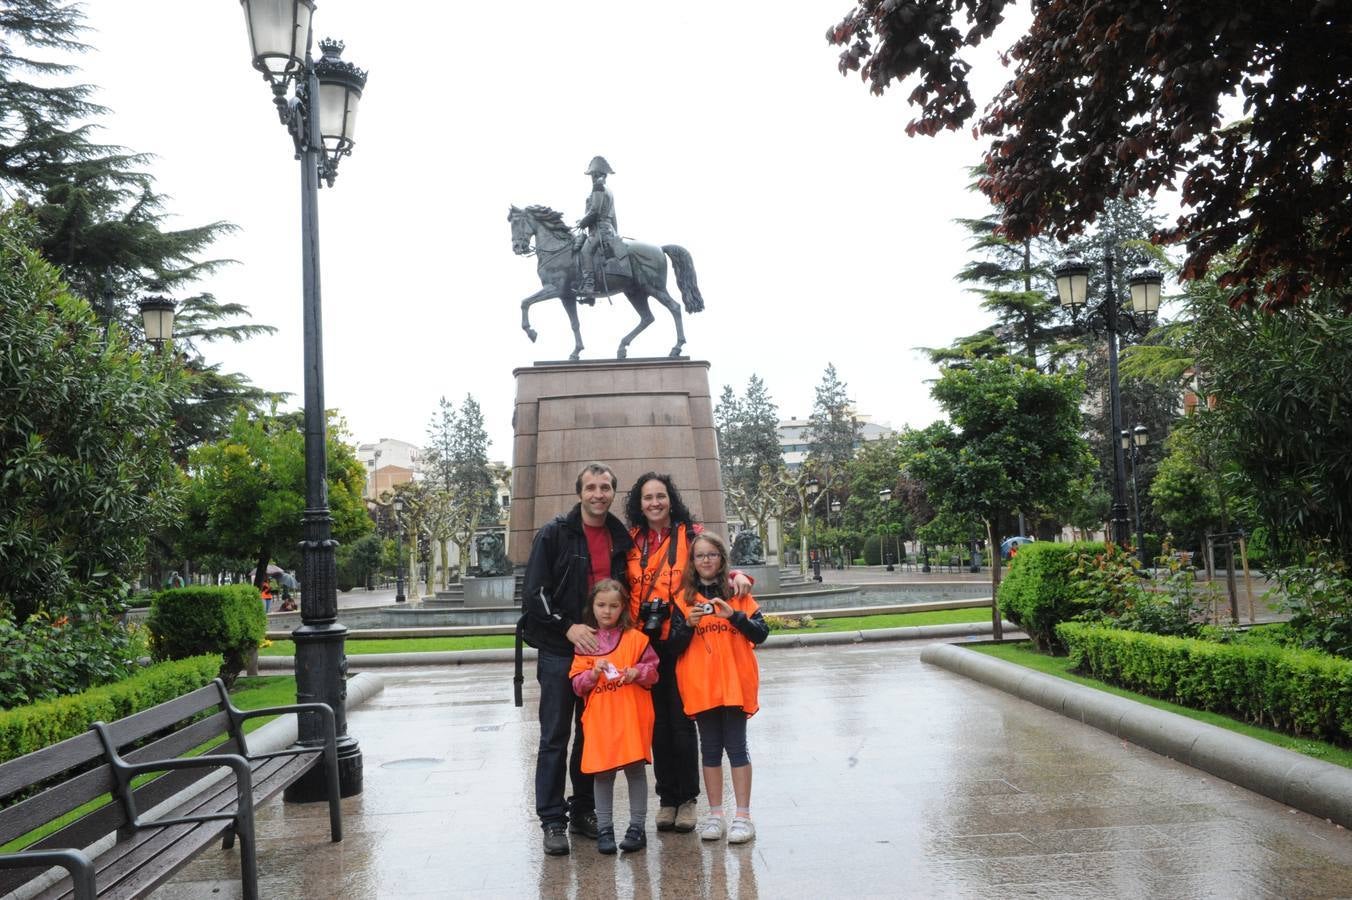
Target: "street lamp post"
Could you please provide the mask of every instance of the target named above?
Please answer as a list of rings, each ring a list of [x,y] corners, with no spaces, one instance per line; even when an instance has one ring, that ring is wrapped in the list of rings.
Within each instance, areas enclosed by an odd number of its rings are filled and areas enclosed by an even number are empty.
[[[1099,306],[1103,312],[1108,341],[1109,379],[1111,434],[1116,437],[1123,426],[1118,372],[1119,302],[1114,292],[1115,260],[1111,248],[1104,248],[1105,278],[1103,296]],[[1073,315],[1087,300],[1090,266],[1081,260],[1070,260],[1054,268],[1060,302],[1071,309]],[[1125,467],[1123,449],[1115,438],[1111,443],[1114,456],[1114,473],[1111,514],[1111,541],[1125,547],[1129,541],[1129,526],[1125,496]],[[1158,310],[1162,278],[1159,272],[1144,268],[1132,274],[1130,282],[1132,311],[1149,315]]]
[[[248,28],[254,66],[269,84],[282,124],[289,130],[301,168],[301,216],[303,297],[304,440],[307,501],[302,520],[302,624],[293,632],[298,702],[326,702],[333,710],[337,732],[340,791],[343,797],[359,794],[362,788],[362,757],[356,741],[348,735],[345,711],[347,661],[345,653],[346,628],[337,621],[336,562],[327,494],[325,405],[324,397],[317,195],[321,178],[332,188],[340,159],[351,152],[356,109],[367,75],[341,59],[342,42],[321,40],[322,59],[315,61],[311,53],[314,0],[240,0]],[[305,803],[327,798],[323,767],[316,767],[286,790],[286,799]],[[315,747],[323,742],[318,716],[303,715],[298,721],[298,743]]]
[[[896,571],[889,554],[884,546],[884,541],[885,527],[880,527],[880,562],[886,565],[886,571],[891,572]],[[889,488],[883,488],[878,491],[878,496],[884,507],[884,513],[883,520],[887,518],[886,512],[890,507],[893,491]]]
[[[819,583],[822,581],[820,561],[820,549],[816,547],[815,522],[815,514],[813,510],[820,488],[819,481],[814,477],[809,477],[805,483],[806,506],[809,525],[813,537],[811,551],[813,555],[811,561],[814,580]],[[806,548],[808,544],[805,537],[802,545]]]
[[[402,496],[396,496],[393,502],[393,508],[395,515],[396,539],[396,591],[395,602],[400,603],[406,602],[404,575],[404,567],[402,555],[402,515],[404,504]]]
[[[1140,448],[1148,444],[1148,430],[1142,425],[1135,425],[1130,432],[1124,428],[1120,433],[1120,443],[1122,448],[1129,453],[1132,471],[1131,482],[1138,555],[1143,566],[1148,564],[1142,525],[1137,480]]]
[[[172,340],[176,303],[171,299],[161,296],[151,296],[140,301],[139,308],[142,315],[145,335],[147,340],[154,345],[157,351],[166,343]]]

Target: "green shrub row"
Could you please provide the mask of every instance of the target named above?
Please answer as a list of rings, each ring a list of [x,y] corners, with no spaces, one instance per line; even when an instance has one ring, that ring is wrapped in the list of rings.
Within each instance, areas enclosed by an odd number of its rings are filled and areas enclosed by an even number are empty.
[[[155,596],[147,623],[152,635],[151,648],[156,659],[179,659],[206,653],[219,653],[223,660],[219,675],[231,685],[244,665],[246,654],[258,646],[266,635],[266,616],[258,590],[251,583],[219,586],[191,586],[161,591]]]
[[[1197,709],[1222,713],[1299,736],[1309,736],[1344,745],[1352,744],[1352,661],[1317,652],[1263,644],[1229,644],[1199,639],[1164,636],[1065,621],[1056,627],[1057,636],[1068,647],[1072,667],[1100,680]]]
[[[1093,604],[1085,597],[1076,571],[1079,555],[1084,552],[1103,552],[1103,543],[1078,542],[1070,543],[1038,541],[1022,545],[1011,562],[1010,569],[1000,585],[997,597],[1001,613],[1028,634],[1039,651],[1048,652],[1056,642],[1055,626],[1091,609]]]
[[[83,733],[96,721],[113,721],[200,688],[217,676],[221,663],[219,655],[204,655],[191,658],[152,665],[123,680],[91,689],[82,693],[43,701],[0,712],[0,763]]]

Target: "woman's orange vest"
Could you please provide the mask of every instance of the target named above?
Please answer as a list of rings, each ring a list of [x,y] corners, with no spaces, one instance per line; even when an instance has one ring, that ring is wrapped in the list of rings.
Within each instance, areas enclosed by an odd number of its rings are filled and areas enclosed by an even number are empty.
[[[642,622],[639,616],[640,604],[646,600],[672,601],[680,592],[683,578],[688,565],[690,537],[685,524],[674,524],[669,531],[668,538],[649,551],[645,566],[640,540],[644,528],[631,529],[630,535],[634,543],[627,556],[627,572],[630,589],[630,614],[635,626],[641,628]],[[660,640],[667,640],[670,629],[669,615],[663,625]],[[673,560],[671,541],[675,541],[675,552]]]
[[[581,718],[584,738],[581,771],[590,774],[613,770],[641,760],[652,762],[651,748],[655,714],[649,689],[635,683],[622,684],[619,680],[610,681],[602,674],[595,688],[585,699],[585,707]],[[599,660],[607,659],[620,671],[637,665],[650,641],[643,633],[634,629],[625,629],[615,649],[608,653],[599,655],[575,655],[569,675],[570,679],[595,667]]]
[[[758,711],[759,668],[753,645],[727,620],[714,615],[705,615],[700,621],[689,646],[677,661],[676,668],[677,681],[685,713],[690,716],[721,706],[741,707],[749,718]],[[728,601],[734,611],[741,611],[749,617],[758,612],[759,606],[750,595],[735,597]],[[685,596],[677,600],[683,614],[689,617],[690,605]]]

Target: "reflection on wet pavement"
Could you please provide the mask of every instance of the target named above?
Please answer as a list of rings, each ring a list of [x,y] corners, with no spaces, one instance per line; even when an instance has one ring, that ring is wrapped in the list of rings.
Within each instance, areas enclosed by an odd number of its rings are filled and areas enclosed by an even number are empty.
[[[762,654],[762,710],[748,726],[755,771],[753,810],[759,837],[747,846],[700,842],[695,835],[658,834],[649,822],[649,849],[633,856],[601,857],[590,842],[577,838],[571,857],[545,858],[533,809],[533,769],[536,738],[534,680],[528,677],[526,707],[511,706],[511,666],[503,664],[386,673],[386,690],[350,715],[349,727],[364,752],[365,793],[344,801],[346,840],[328,843],[326,806],[271,803],[258,812],[260,889],[267,898],[540,897],[580,898],[791,897],[1352,897],[1352,841],[1346,831],[1007,695],[920,662],[914,643],[773,651]],[[237,852],[211,849],[154,895],[158,898],[239,897]],[[617,786],[616,809],[625,809],[623,778]]]

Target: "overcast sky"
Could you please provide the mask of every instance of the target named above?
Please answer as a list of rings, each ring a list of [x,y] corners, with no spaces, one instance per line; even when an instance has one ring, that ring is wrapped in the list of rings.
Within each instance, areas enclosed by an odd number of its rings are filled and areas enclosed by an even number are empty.
[[[966,186],[983,147],[967,132],[929,139],[904,136],[912,112],[899,92],[873,97],[855,75],[841,77],[824,34],[849,9],[849,0],[798,0],[792,3],[652,2],[374,3],[328,0],[317,9],[315,36],[345,39],[345,58],[369,70],[353,156],[343,161],[335,189],[319,194],[327,403],[346,416],[354,442],[393,437],[421,443],[439,397],[475,394],[484,409],[496,459],[510,456],[515,367],[567,357],[573,346],[565,314],[556,300],[535,306],[536,345],[521,332],[519,301],[539,288],[534,260],[513,256],[506,217],[510,205],[546,204],[578,219],[591,186],[583,171],[593,154],[607,156],[621,233],[645,242],[682,244],[692,254],[707,309],[686,319],[687,355],[711,362],[712,393],[760,374],[784,416],[806,415],[827,362],[834,362],[860,412],[896,426],[927,424],[938,416],[925,382],[936,373],[916,347],[941,346],[990,322],[952,277],[967,256],[967,238],[953,218],[984,215],[988,206]],[[207,285],[220,299],[244,302],[276,335],[208,352],[268,389],[290,391],[297,406],[301,389],[301,302],[298,165],[262,77],[252,70],[239,2],[89,2],[92,52],[81,59],[83,75],[111,110],[103,138],[157,156],[152,170],[180,228],[223,219],[240,227],[215,246],[215,255],[239,260]],[[585,359],[608,359],[637,318],[624,298],[581,311]],[[993,58],[1017,36],[1007,27],[975,62],[983,102],[1009,74]],[[674,340],[671,318],[655,305],[656,321],[631,347],[631,357],[666,355]]]

